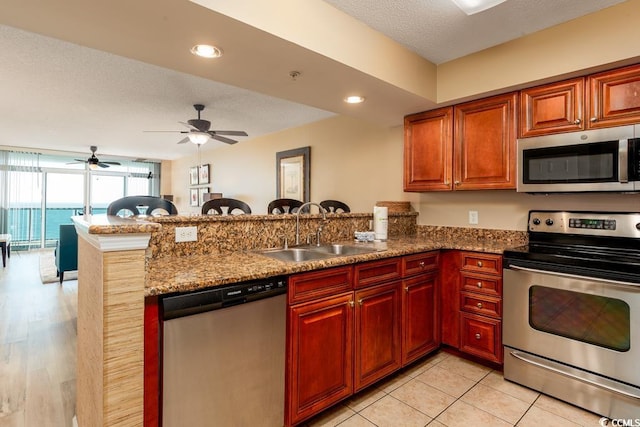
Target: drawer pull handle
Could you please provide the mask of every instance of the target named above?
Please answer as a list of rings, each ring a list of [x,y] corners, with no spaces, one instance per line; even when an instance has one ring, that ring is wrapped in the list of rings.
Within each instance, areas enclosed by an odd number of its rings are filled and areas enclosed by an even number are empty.
[[[481,261],[477,261],[477,266],[479,267],[483,267],[483,262]]]
[[[424,268],[425,267],[425,263],[424,261],[420,261],[419,264],[420,268]]]
[[[479,340],[481,339],[481,335],[480,333],[476,333],[475,336],[476,339]]]
[[[480,302],[478,302],[477,305],[478,308],[481,309],[483,308],[483,304]]]
[[[477,287],[480,288],[482,288],[482,282],[480,281],[477,282]]]

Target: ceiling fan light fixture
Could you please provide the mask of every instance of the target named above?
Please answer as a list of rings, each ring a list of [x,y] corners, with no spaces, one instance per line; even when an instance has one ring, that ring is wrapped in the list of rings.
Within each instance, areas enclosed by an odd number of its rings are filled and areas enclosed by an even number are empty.
[[[356,104],[361,103],[365,101],[365,97],[357,95],[352,95],[344,98],[344,101],[347,103],[352,104]]]
[[[208,58],[216,58],[221,57],[223,53],[222,49],[212,45],[202,44],[197,44],[190,49],[191,53],[197,56]]]
[[[496,6],[502,3],[507,0],[452,0],[460,9],[468,15],[472,15],[478,13]]]
[[[197,132],[193,131],[188,134],[188,137],[191,143],[198,145],[202,145],[209,141],[210,136],[208,133],[204,132]]]

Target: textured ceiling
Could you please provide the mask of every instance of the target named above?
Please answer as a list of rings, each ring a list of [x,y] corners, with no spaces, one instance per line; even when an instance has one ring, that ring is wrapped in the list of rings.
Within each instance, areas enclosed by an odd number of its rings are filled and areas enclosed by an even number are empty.
[[[98,145],[98,154],[155,159],[173,159],[193,154],[195,147],[190,144],[177,145],[180,134],[143,132],[147,130],[183,130],[178,122],[197,117],[192,105],[199,102],[207,106],[201,117],[212,122],[212,129],[245,130],[250,135],[239,143],[251,143],[252,138],[327,118],[335,114],[347,114],[387,125],[400,125],[404,114],[425,109],[425,99],[311,50],[185,0],[56,0],[0,0],[0,51],[3,55],[0,72],[0,145],[89,153],[89,145]],[[448,0],[375,0],[326,0],[333,5],[435,63],[465,55],[620,2],[616,0],[510,0],[492,10],[468,17]],[[204,65],[184,48],[211,33],[226,49],[222,61]],[[345,106],[341,95],[353,87],[378,96],[359,107]],[[291,81],[289,70],[304,69],[299,81]],[[213,150],[223,143],[210,141],[202,150]]]
[[[455,5],[452,0],[377,0],[373,1],[351,0],[325,0],[325,1],[386,35],[434,63],[438,64],[458,58],[582,16],[622,2],[622,0],[509,0],[483,12],[468,16]]]

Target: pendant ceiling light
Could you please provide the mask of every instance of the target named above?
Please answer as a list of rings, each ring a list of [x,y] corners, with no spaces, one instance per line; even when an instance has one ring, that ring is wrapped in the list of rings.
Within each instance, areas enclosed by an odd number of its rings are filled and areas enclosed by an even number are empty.
[[[456,5],[468,15],[472,15],[483,11],[496,6],[502,3],[507,0],[452,0]]]

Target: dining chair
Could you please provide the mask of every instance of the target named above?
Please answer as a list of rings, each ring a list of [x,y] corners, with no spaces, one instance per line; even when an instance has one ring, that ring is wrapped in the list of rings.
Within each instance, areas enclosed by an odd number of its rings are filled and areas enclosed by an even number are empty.
[[[251,210],[248,204],[240,200],[229,198],[210,199],[204,203],[201,210],[202,214],[224,215],[245,214],[251,214]]]
[[[111,202],[107,208],[107,215],[130,216],[147,215],[151,216],[164,215],[178,215],[177,207],[170,201],[159,197],[151,196],[127,196]]]
[[[320,202],[320,205],[329,213],[349,213],[350,209],[348,205],[343,202],[335,200],[325,200]]]
[[[267,210],[267,214],[291,214],[296,213],[298,209],[305,203],[301,201],[295,199],[283,198],[272,200],[268,205]]]

